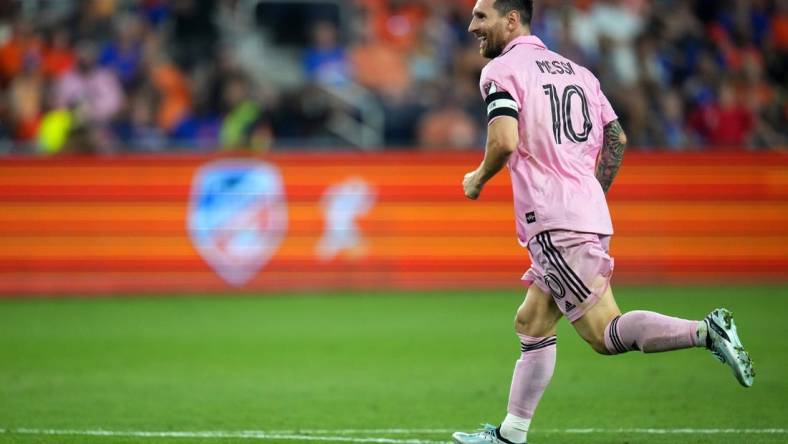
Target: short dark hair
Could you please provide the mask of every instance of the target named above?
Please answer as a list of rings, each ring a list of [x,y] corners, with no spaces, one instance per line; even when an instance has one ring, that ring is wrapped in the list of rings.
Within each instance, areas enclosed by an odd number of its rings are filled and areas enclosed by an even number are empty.
[[[533,0],[495,0],[493,7],[498,11],[501,16],[503,16],[514,10],[520,14],[521,24],[530,26],[533,14]]]

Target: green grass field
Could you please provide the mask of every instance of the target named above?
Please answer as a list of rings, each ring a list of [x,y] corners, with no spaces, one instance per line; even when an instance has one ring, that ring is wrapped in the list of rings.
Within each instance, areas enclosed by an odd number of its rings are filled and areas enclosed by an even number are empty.
[[[510,324],[522,292],[491,292],[330,295],[286,297],[207,297],[40,300],[0,300],[0,443],[89,443],[370,442],[409,444],[448,442],[450,429],[472,430],[482,421],[497,423],[504,416],[511,372],[520,350]],[[601,443],[788,443],[788,324],[782,316],[788,311],[788,286],[754,287],[619,287],[616,295],[622,310],[649,309],[695,319],[719,305],[734,311],[743,341],[755,359],[757,378],[753,389],[740,388],[729,371],[704,350],[687,350],[666,354],[605,357],[594,354],[564,321],[560,326],[557,370],[531,427],[530,444]],[[161,432],[182,432],[181,436],[167,436]]]

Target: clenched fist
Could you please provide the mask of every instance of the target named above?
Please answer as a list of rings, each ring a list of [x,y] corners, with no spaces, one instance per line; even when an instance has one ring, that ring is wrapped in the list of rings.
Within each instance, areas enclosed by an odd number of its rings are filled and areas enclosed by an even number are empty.
[[[477,171],[466,173],[463,180],[463,187],[465,196],[470,199],[475,200],[479,197],[482,189],[482,184],[478,178]]]

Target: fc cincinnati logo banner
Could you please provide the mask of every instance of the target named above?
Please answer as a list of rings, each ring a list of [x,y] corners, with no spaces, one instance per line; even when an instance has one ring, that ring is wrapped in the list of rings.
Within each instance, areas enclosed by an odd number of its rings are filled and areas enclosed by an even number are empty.
[[[203,258],[226,282],[237,287],[243,286],[258,274],[277,251],[287,231],[288,215],[281,174],[275,166],[263,162],[247,160],[223,160],[206,164],[198,170],[193,180],[188,218],[188,228],[192,242]]]

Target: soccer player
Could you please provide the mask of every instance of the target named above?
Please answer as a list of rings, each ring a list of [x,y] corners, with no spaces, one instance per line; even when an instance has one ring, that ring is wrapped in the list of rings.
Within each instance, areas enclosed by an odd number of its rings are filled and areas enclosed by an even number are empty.
[[[731,312],[718,308],[700,321],[686,320],[646,311],[633,311],[621,315],[609,285],[614,263],[608,251],[613,230],[605,197],[621,164],[627,140],[616,115],[593,73],[545,47],[540,39],[530,34],[533,0],[477,0],[468,31],[478,37],[481,55],[491,60],[481,73],[480,87],[487,106],[488,120],[486,151],[481,165],[463,178],[464,195],[477,200],[486,182],[507,164],[512,179],[518,241],[528,249],[532,265],[522,278],[529,290],[515,317],[515,328],[521,343],[521,355],[514,368],[506,417],[498,428],[488,424],[480,433],[453,433],[454,442],[465,444],[492,443],[525,443],[533,413],[553,374],[556,357],[556,323],[565,315],[578,333],[598,354],[613,355],[636,350],[649,353],[696,347],[707,347],[717,359],[730,366],[739,382],[746,387],[752,386],[754,374],[751,361],[739,340]]]

